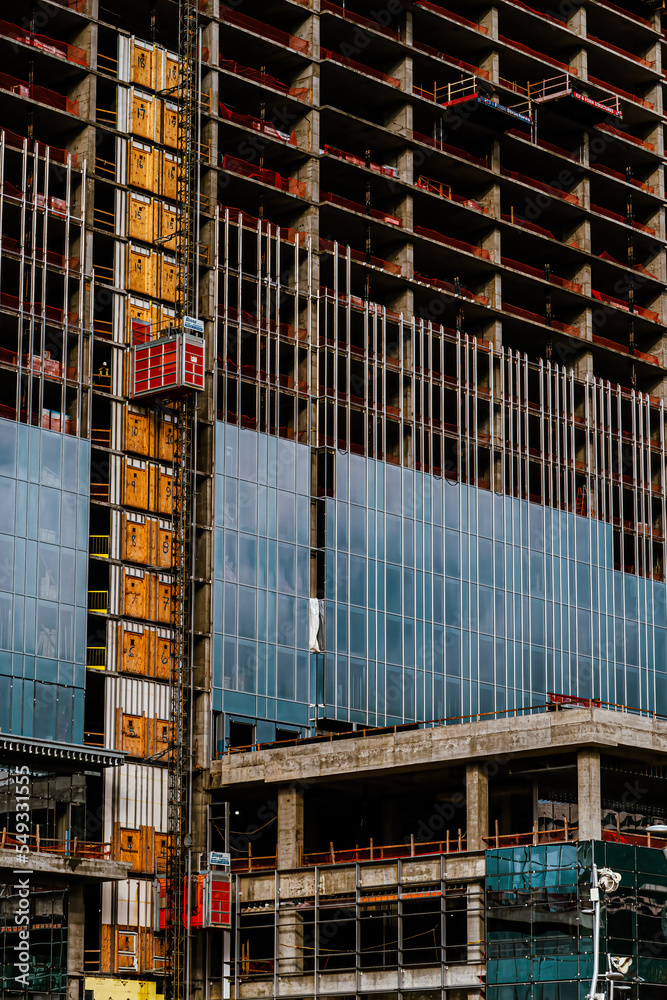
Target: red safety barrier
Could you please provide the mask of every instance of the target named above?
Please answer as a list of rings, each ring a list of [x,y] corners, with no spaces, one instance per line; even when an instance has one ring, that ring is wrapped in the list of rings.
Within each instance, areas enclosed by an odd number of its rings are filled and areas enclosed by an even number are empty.
[[[428,0],[415,0],[418,6],[422,7],[456,22],[457,23],[473,29],[484,34],[488,34],[488,29],[484,26],[469,20],[442,7]]]
[[[472,208],[485,214],[488,214],[488,208],[482,205],[474,199],[470,198],[454,193],[448,187],[432,179],[424,177],[420,177],[415,184],[416,187],[429,192],[466,207]]]
[[[488,305],[490,300],[487,296],[475,294],[468,289],[460,286],[457,293],[456,286],[451,282],[441,279],[431,278],[420,274],[414,270],[413,275],[414,280],[431,286],[452,295],[458,295],[482,305]]]
[[[75,115],[79,115],[79,108],[78,101],[73,101],[61,94],[38,85],[32,84],[8,74],[0,72],[0,88],[16,95],[33,99],[49,106]]]
[[[219,61],[220,67],[242,77],[253,80],[261,85],[277,90],[286,95],[294,97],[301,100],[306,100],[309,96],[309,87],[289,87],[276,78],[268,74],[244,65],[232,60],[228,60],[221,57]]]
[[[402,275],[402,270],[400,265],[372,255],[368,261],[364,252],[338,244],[338,255],[346,259],[349,250],[350,259],[363,264],[369,264],[380,269],[396,275]],[[336,245],[333,241],[327,240],[320,238],[319,243],[320,251],[333,252]]]
[[[401,81],[398,79],[372,67],[349,58],[328,49],[321,48],[321,58],[324,60],[329,60],[349,68],[359,71],[380,81],[401,89]]]
[[[523,174],[501,167],[500,171],[501,175],[521,182],[535,187],[555,197],[557,197],[571,204],[579,205],[579,197]]]
[[[444,235],[436,231],[420,226],[414,226],[414,232],[448,246],[470,253],[487,260],[492,260],[489,251],[480,247]]]
[[[542,20],[547,20],[551,22],[565,27],[567,26],[565,21],[550,14],[535,10],[519,0],[509,0],[512,6],[519,7],[537,16]]]
[[[503,301],[502,306],[502,310],[512,315],[538,323],[542,325],[549,325],[552,329],[578,336],[580,332],[578,328],[566,323],[552,319],[550,324],[547,324],[547,320],[544,316]]]
[[[502,220],[547,237],[551,239],[555,239],[554,234],[550,231],[518,216],[516,214],[512,215],[503,213],[501,216]]]
[[[413,40],[413,48],[432,56],[450,65],[463,69],[472,74],[488,80],[491,77],[489,72],[465,61],[458,59],[423,42]]]
[[[219,109],[221,118],[260,132],[269,136],[279,141],[285,142],[296,146],[296,134],[294,131],[290,134],[281,132],[272,122],[258,119],[246,114],[240,114],[230,110],[219,101]]]
[[[613,126],[606,123],[598,123],[596,127],[598,129],[641,146],[651,151],[655,150],[654,144],[633,135],[625,131],[618,129]]]
[[[235,207],[225,206],[219,203],[221,213],[229,212],[229,221],[233,224],[240,222],[245,225],[271,235],[273,229],[273,235],[278,236],[283,241],[293,244],[306,245],[308,238],[306,233],[297,231],[290,227],[283,227],[266,219],[259,219]]]
[[[336,157],[357,166],[365,167],[367,166],[365,158],[348,152],[338,148],[325,144],[323,148],[325,153]],[[397,177],[397,169],[388,165],[381,165],[371,161],[368,164],[368,169],[386,176],[393,177]]]
[[[489,166],[489,162],[488,158],[482,158],[474,155],[465,150],[447,143],[437,140],[413,130],[412,135],[413,140],[420,142],[442,152],[462,158],[470,162],[485,168]]]
[[[365,206],[361,204],[334,194],[330,192],[320,191],[320,196],[321,202],[328,202],[336,205],[359,213],[366,214],[366,210]],[[370,209],[369,215],[373,218],[377,219],[386,223],[398,226],[402,226],[402,220],[392,215],[376,209]]]
[[[649,61],[640,56],[623,49],[607,41],[601,39],[591,34],[587,31],[586,36],[588,40],[593,41],[635,62],[641,63],[651,69],[655,68],[655,60]]]
[[[501,264],[530,275],[539,278],[546,280],[545,269],[540,269],[515,260],[510,258],[501,256]],[[555,284],[560,287],[579,293],[583,293],[583,286],[579,283],[557,276],[550,272],[549,279],[550,283]]]
[[[34,47],[53,55],[61,57],[84,66],[88,65],[86,53],[83,49],[65,42],[32,32],[13,23],[0,19],[0,35],[4,36]]]
[[[225,154],[222,163],[223,169],[250,178],[257,179],[287,193],[294,194],[304,198],[306,193],[306,187],[305,182],[298,181],[292,178],[284,178],[275,171],[255,165],[243,160]]]
[[[577,154],[571,152],[553,143],[547,141],[543,139],[529,140],[525,132],[517,129],[510,129],[506,130],[506,135],[511,135],[525,141],[529,141],[533,144],[563,156],[573,161],[577,162],[578,159]]]
[[[627,99],[644,106],[650,109],[654,109],[654,104],[643,98],[626,91],[612,84],[589,75],[587,80],[596,86],[606,90],[611,91]]]
[[[322,12],[330,12],[342,17],[364,27],[370,28],[396,40],[400,38],[399,32],[379,23],[378,21],[367,18],[361,15],[338,6],[328,0],[321,0],[321,4],[320,8]]]
[[[590,209],[595,212],[615,221],[627,224],[627,219],[622,215],[604,207],[591,203]]]
[[[600,163],[591,164],[591,169],[604,174],[615,178],[622,181],[628,181],[628,178],[621,172]],[[629,182],[647,192],[648,193],[654,193],[654,187],[634,177],[630,177]]]
[[[557,67],[574,76],[578,76],[577,69],[554,58],[531,48],[528,46],[506,36],[499,34],[498,38],[502,42],[518,49],[533,57],[541,62],[545,62]]]
[[[306,54],[309,49],[308,41],[276,28],[264,22],[240,13],[220,4],[220,16],[223,21],[245,28],[260,36],[284,45],[296,51]]]

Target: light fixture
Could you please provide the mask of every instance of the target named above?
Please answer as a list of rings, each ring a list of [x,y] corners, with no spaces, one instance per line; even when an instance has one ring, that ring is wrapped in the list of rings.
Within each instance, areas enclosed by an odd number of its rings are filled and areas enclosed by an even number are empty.
[[[667,824],[661,823],[656,823],[658,824],[653,824],[646,827],[646,831],[651,833],[666,834],[667,836]]]

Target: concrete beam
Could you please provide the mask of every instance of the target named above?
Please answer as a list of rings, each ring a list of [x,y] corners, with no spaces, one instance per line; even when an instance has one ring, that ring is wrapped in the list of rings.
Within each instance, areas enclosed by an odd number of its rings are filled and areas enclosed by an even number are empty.
[[[477,760],[494,760],[514,755],[532,755],[546,751],[565,752],[592,747],[612,753],[621,751],[638,759],[664,764],[667,756],[667,723],[643,717],[591,707],[490,721],[378,734],[307,743],[286,749],[268,749],[261,752],[230,754],[212,763],[208,779],[211,790],[233,786],[325,781],[345,777],[366,779],[393,771],[404,773],[431,770]]]
[[[34,873],[54,879],[60,884],[86,880],[91,881],[106,881],[125,880],[131,868],[131,863],[113,861],[104,859],[84,858],[73,856],[66,857],[42,852],[32,852],[21,856],[27,859],[25,867]],[[15,871],[17,867],[17,854],[14,848],[0,850],[0,871]]]
[[[600,840],[602,836],[601,817],[601,788],[600,755],[599,751],[586,749],[579,752],[577,760],[578,794],[578,836],[580,840]]]

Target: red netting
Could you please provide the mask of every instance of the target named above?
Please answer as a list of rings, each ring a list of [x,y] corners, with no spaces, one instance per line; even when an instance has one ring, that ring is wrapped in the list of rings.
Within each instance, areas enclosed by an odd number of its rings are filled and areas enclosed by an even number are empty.
[[[544,269],[539,269],[507,257],[501,257],[501,264],[522,272],[542,279],[546,278]],[[583,293],[583,285],[550,273],[549,278],[550,282],[566,289],[580,293]]]
[[[552,232],[537,225],[516,215],[507,214],[503,213],[501,216],[502,220],[521,227],[533,232],[543,235],[551,239],[555,239],[555,238]]]
[[[0,88],[20,96],[30,98],[52,107],[75,115],[79,115],[78,101],[73,101],[61,94],[38,85],[30,84],[25,81],[5,73],[0,72]]]
[[[336,157],[357,166],[366,167],[366,159],[338,148],[325,144],[323,148],[325,153]],[[380,173],[386,176],[395,177],[397,172],[396,168],[386,165],[380,165],[371,161],[368,164],[368,168],[377,173]]]
[[[220,115],[223,119],[231,121],[267,135],[279,141],[286,142],[296,146],[296,134],[294,131],[290,134],[281,132],[271,121],[263,121],[250,115],[237,113],[232,111],[226,107],[220,101],[219,105]]]
[[[627,221],[625,217],[604,207],[591,203],[590,207],[592,211],[596,212],[615,221],[626,223]]]
[[[270,39],[305,54],[309,49],[309,42],[256,19],[240,13],[220,4],[220,19],[247,29],[262,37]]]
[[[357,70],[400,89],[402,84],[400,80],[381,71],[322,47],[321,52],[321,58],[329,60],[350,68]]]
[[[379,32],[387,36],[399,40],[399,32],[379,23],[375,20],[370,19],[356,13],[340,7],[328,0],[321,0],[321,11],[328,11],[336,14],[354,22],[355,23]]]
[[[307,233],[297,231],[290,227],[282,227],[267,219],[259,219],[235,207],[225,206],[219,203],[220,212],[227,213],[231,223],[238,223],[271,235],[278,236],[282,240],[293,244],[297,243],[301,246],[305,246],[308,240]]]
[[[414,233],[419,234],[448,246],[471,253],[484,259],[491,260],[490,254],[487,250],[460,240],[445,236],[439,232],[420,226],[414,226]]]
[[[566,25],[565,21],[550,14],[537,11],[519,0],[509,0],[513,6],[517,6],[529,12],[537,15],[541,20],[548,20],[555,24]]]
[[[329,202],[340,207],[346,208],[359,213],[366,214],[366,209],[364,205],[342,197],[330,192],[320,191],[320,198],[321,202]],[[384,222],[398,226],[402,225],[401,219],[397,217],[377,209],[370,209],[370,216]]]
[[[451,282],[441,279],[433,278],[422,275],[415,271],[413,273],[414,280],[425,284],[452,295],[457,295],[456,286]],[[458,290],[458,295],[482,305],[488,305],[490,300],[487,296],[475,294],[468,289],[460,286]]]
[[[429,45],[419,41],[413,40],[413,47],[418,50],[435,57],[446,63],[467,71],[474,75],[481,77],[488,80],[490,76],[489,72],[465,61],[456,58]]]
[[[654,109],[654,104],[643,98],[633,94],[607,82],[589,75],[589,82],[601,88],[615,93],[627,99],[640,104],[650,109]]]
[[[522,51],[540,61],[548,63],[557,67],[575,76],[579,75],[577,69],[554,58],[543,53],[533,49],[526,45],[508,37],[499,34],[499,40],[508,45],[517,48]]]
[[[305,198],[306,194],[306,187],[305,182],[283,177],[275,171],[266,168],[262,168],[256,165],[229,155],[224,155],[222,169],[250,178],[259,180],[285,192]]]
[[[519,181],[526,184],[531,185],[553,196],[566,201],[571,204],[579,205],[579,198],[574,195],[518,172],[501,168],[502,175]]]
[[[484,34],[488,34],[488,30],[486,27],[469,20],[442,7],[428,0],[416,0],[417,5],[425,8],[465,26],[469,27]]]
[[[370,263],[370,265],[396,275],[402,275],[402,268],[397,264],[371,255],[369,262],[364,252],[349,248],[349,255],[351,259],[363,264]],[[336,244],[332,241],[320,239],[319,244],[320,251],[333,252]],[[338,243],[338,255],[344,258],[348,256],[348,247]]]
[[[309,91],[308,87],[289,87],[276,78],[266,73],[261,72],[251,67],[246,66],[235,61],[221,58],[219,62],[220,67],[233,73],[254,81],[264,86],[277,90],[286,95],[298,98],[305,101],[309,95]]]
[[[476,156],[463,149],[430,137],[413,130],[412,135],[413,140],[420,142],[438,150],[464,159],[483,167],[489,167],[489,159]]]
[[[633,135],[625,131],[616,128],[606,123],[598,123],[595,127],[608,133],[627,140],[635,144],[640,145],[649,150],[654,151],[654,144]]]
[[[512,315],[532,321],[543,325],[547,325],[547,321],[545,317],[541,315],[514,305],[503,301],[502,306],[502,310]],[[578,336],[580,332],[577,327],[555,320],[551,320],[551,327],[559,331],[569,333],[573,335]]]

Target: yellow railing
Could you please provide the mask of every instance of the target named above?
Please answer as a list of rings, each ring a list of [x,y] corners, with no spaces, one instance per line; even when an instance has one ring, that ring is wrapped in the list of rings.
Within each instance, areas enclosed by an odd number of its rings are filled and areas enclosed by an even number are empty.
[[[89,535],[90,554],[95,556],[107,558],[109,557],[110,547],[110,535]]]
[[[88,646],[86,654],[86,666],[90,668],[101,669],[105,669],[106,651],[106,647],[102,646]]]
[[[88,591],[88,603],[89,611],[97,613],[108,613],[108,605],[109,591]]]

